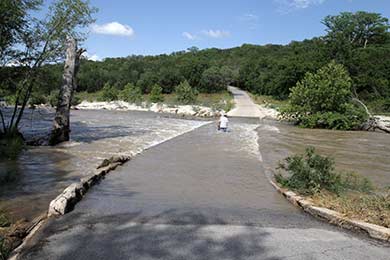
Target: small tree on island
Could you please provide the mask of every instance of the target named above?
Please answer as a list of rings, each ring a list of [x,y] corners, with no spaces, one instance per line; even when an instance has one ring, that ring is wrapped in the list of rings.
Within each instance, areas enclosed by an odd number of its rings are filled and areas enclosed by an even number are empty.
[[[193,104],[196,102],[198,94],[198,91],[190,86],[190,84],[186,80],[182,82],[175,88],[176,99],[177,101],[183,104]]]
[[[152,103],[160,103],[164,101],[164,96],[162,94],[162,87],[157,84],[154,84],[152,88],[150,93],[150,97],[149,98]]]
[[[132,103],[140,104],[143,100],[142,92],[141,88],[130,83],[129,83],[125,85],[124,89],[120,92],[119,97],[123,100],[127,102]]]
[[[324,128],[344,130],[359,128],[367,118],[365,111],[353,103],[352,92],[352,81],[347,71],[343,66],[332,61],[332,62],[320,69],[315,74],[311,73],[307,73],[303,80],[297,83],[297,85],[291,89],[289,104],[282,112],[282,116],[289,119],[294,120],[301,126],[311,128]]]
[[[98,97],[99,101],[113,101],[118,100],[118,91],[114,86],[110,85],[111,84],[107,82],[103,87],[99,99]]]

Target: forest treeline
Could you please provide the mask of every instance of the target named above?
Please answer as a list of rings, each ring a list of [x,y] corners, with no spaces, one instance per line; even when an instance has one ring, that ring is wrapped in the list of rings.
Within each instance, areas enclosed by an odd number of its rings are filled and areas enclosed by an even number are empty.
[[[174,91],[176,86],[185,80],[198,91],[208,93],[224,90],[227,84],[232,84],[256,94],[269,95],[279,99],[287,99],[291,90],[308,72],[313,73],[332,61],[344,66],[352,79],[352,93],[360,99],[370,102],[375,101],[379,110],[390,111],[390,39],[388,20],[380,14],[363,12],[351,13],[346,12],[335,16],[327,16],[321,21],[325,26],[326,30],[325,35],[302,41],[294,41],[286,45],[269,44],[264,46],[247,44],[232,49],[218,49],[214,48],[201,50],[195,47],[183,51],[153,56],[133,55],[121,58],[107,58],[101,61],[82,60],[78,77],[78,91],[96,92],[109,85],[113,89],[121,90],[129,83],[140,88],[143,93],[149,93],[154,85],[159,85],[164,93],[170,93]],[[61,84],[63,68],[63,64],[41,66],[33,97],[38,101],[43,101],[50,93],[54,93]],[[12,97],[14,90],[12,84],[7,85],[7,78],[16,78],[20,70],[16,67],[1,67],[1,95]]]

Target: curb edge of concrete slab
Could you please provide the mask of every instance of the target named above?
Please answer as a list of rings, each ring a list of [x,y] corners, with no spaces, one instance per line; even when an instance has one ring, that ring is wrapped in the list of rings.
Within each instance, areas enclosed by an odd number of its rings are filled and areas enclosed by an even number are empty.
[[[289,201],[296,206],[301,208],[313,216],[319,218],[328,222],[331,224],[336,225],[349,230],[357,231],[361,231],[365,233],[372,238],[376,239],[381,241],[390,243],[390,228],[385,227],[369,223],[362,221],[350,219],[346,217],[342,214],[336,211],[321,207],[315,206],[311,201],[307,200],[303,197],[298,195],[290,190],[284,189],[270,179],[271,185]]]
[[[88,191],[91,188],[101,180],[111,171],[115,170],[119,166],[131,160],[132,156],[125,156],[114,156],[109,159],[102,160],[102,162],[93,173],[85,177],[81,178],[79,182],[70,184],[63,192],[50,202],[48,212],[35,221],[27,231],[22,243],[16,248],[12,252],[9,258],[11,260],[15,260],[19,259],[20,255],[25,248],[28,242],[40,228],[40,227],[44,225],[49,218],[64,215],[73,210],[74,207]]]
[[[73,210],[74,206],[78,203],[87,192],[90,188],[97,184],[106,175],[111,171],[116,169],[118,166],[122,165],[131,159],[131,156],[114,156],[109,159],[105,159],[97,168],[93,173],[85,177],[81,178],[78,183],[73,183],[66,188],[63,192],[50,202],[48,213],[48,217],[55,216],[63,215]]]

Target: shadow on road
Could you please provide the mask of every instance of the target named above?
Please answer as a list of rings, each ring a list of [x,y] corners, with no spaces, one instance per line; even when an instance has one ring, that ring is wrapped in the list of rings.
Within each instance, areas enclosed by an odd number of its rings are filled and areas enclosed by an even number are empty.
[[[54,220],[50,227],[43,230],[41,236],[46,237],[22,259],[195,259],[260,259],[276,260],[276,258],[266,256],[266,250],[262,244],[262,240],[269,234],[265,232],[254,232],[250,226],[229,226],[221,219],[212,219],[201,214],[190,212],[181,212],[171,209],[154,216],[146,217],[140,212],[111,216],[91,218],[80,214],[70,214],[62,220]],[[209,223],[218,223],[218,225],[206,225]]]

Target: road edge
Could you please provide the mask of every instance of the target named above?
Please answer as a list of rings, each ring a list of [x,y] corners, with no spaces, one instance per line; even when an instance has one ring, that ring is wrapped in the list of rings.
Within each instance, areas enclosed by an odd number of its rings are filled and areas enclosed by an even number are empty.
[[[329,223],[349,230],[362,232],[366,234],[370,237],[380,241],[390,243],[390,228],[388,228],[381,226],[358,220],[354,220],[346,217],[339,212],[325,208],[315,206],[312,202],[297,194],[292,191],[285,189],[280,186],[273,180],[269,178],[269,181],[274,188],[286,198],[289,202],[315,217],[328,222]]]

